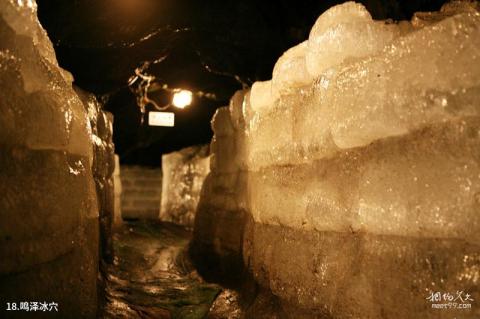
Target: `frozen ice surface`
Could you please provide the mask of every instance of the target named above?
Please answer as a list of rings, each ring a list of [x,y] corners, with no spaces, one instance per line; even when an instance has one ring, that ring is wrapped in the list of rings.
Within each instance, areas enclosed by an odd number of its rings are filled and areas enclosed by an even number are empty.
[[[480,100],[480,14],[468,12],[452,16],[399,38],[386,48],[383,53],[345,66],[332,80],[326,94],[326,104],[331,106],[332,116],[331,129],[334,140],[339,147],[344,148],[363,146],[377,139],[405,134],[409,131],[429,124],[462,117],[479,115],[478,104]]]
[[[369,13],[363,5],[353,2],[347,2],[333,7],[325,12],[318,18],[309,35],[306,57],[306,66],[309,73],[314,77],[320,76],[323,72],[329,68],[335,67],[345,61],[374,54],[380,51],[390,42],[401,33],[397,25],[393,24],[387,24],[381,21],[373,21]]]
[[[209,167],[208,146],[193,146],[179,151],[163,155],[162,158],[162,171],[163,175],[162,182],[162,193],[160,219],[182,225],[192,227],[194,220],[201,189],[203,183],[205,178],[210,171]]]
[[[6,109],[0,123],[1,141],[17,141],[22,144],[37,149],[63,149],[66,144],[70,152],[91,158],[93,149],[84,141],[89,138],[88,125],[83,106],[78,97],[71,88],[72,78],[65,76],[66,72],[59,67],[54,55],[52,45],[36,17],[36,5],[34,1],[27,2],[3,1],[1,6],[0,39],[0,63],[3,76],[0,82],[1,87],[9,87],[7,82],[14,79],[22,85],[3,92],[2,103]],[[7,109],[11,105],[19,105],[14,109]]]
[[[418,318],[445,319],[461,314],[463,318],[475,319],[478,315],[478,310],[458,309],[432,309],[431,304],[427,299],[431,292],[446,291],[455,295],[459,285],[464,292],[470,292],[471,298],[475,300],[478,283],[478,264],[480,257],[477,246],[458,241],[435,238],[419,240],[400,236],[377,236],[366,233],[328,232],[312,232],[285,227],[257,223],[252,228],[250,237],[254,245],[251,251],[248,246],[243,257],[250,263],[255,276],[262,287],[268,287],[288,314],[296,318],[397,318],[414,319]]]
[[[310,84],[313,80],[313,78],[307,70],[305,56],[307,48],[307,40],[286,51],[278,60],[274,67],[272,75],[272,96],[278,96],[284,93],[288,93],[300,87]]]
[[[116,153],[114,156],[115,160],[115,166],[113,175],[114,187],[114,211],[113,224],[114,226],[118,226],[122,223],[121,204],[122,188],[122,184],[120,176],[121,172],[120,167],[120,161],[119,157]]]
[[[52,44],[38,21],[35,0],[18,1],[5,0],[0,2],[0,144],[2,150],[0,156],[0,235],[1,276],[0,293],[1,299],[38,301],[49,300],[59,302],[59,315],[66,318],[73,313],[81,317],[94,317],[97,308],[98,244],[99,217],[92,171],[93,155],[92,132],[89,117],[80,99],[72,88],[72,76],[59,67],[55,57]]]
[[[363,166],[358,186],[358,219],[351,228],[375,234],[386,234],[411,237],[452,238],[461,239],[474,244],[480,244],[480,226],[479,203],[477,197],[480,192],[480,166],[478,160],[471,156],[480,149],[479,118],[472,118],[464,121],[452,122],[447,126],[443,125],[433,126],[419,134],[411,134],[409,138],[396,141],[384,145],[374,154],[375,158]]]
[[[233,126],[232,121],[230,117],[229,111],[227,107],[225,107],[217,109],[216,113],[215,113],[211,123],[212,129],[215,133],[216,131],[216,136],[227,136],[233,134]]]
[[[205,182],[198,210],[194,240],[222,262],[240,254],[244,264],[264,290],[272,293],[285,312],[296,318],[427,318],[478,317],[479,309],[434,311],[426,299],[431,291],[455,292],[460,287],[479,300],[480,260],[480,108],[480,16],[476,2],[451,2],[439,12],[416,14],[412,21],[393,23],[374,21],[362,5],[350,2],[328,10],[317,21],[307,42],[287,51],[276,64],[271,81],[255,82],[250,91],[237,92],[230,101],[229,114],[222,108],[214,119],[214,137],[211,144],[212,170]],[[310,77],[299,74],[305,61]]]
[[[234,147],[233,157],[232,159],[235,169],[240,169],[245,170],[247,167],[247,153],[246,136],[247,132],[246,128],[247,122],[245,111],[246,100],[249,94],[249,90],[239,90],[232,96],[228,109],[230,118],[234,128],[233,135],[231,135],[227,138]],[[218,138],[216,136],[212,139],[212,155],[216,152],[213,148],[216,146],[214,141]]]
[[[436,23],[448,17],[461,13],[474,13],[480,11],[480,6],[478,1],[451,1],[443,5],[440,11],[436,12],[417,12],[413,14],[412,21],[412,25],[416,28],[421,28],[431,24]]]
[[[238,139],[234,137],[238,135],[239,130],[234,128],[233,124],[234,119],[231,118],[230,107],[223,107],[218,108],[212,120],[212,128],[216,135],[212,139],[210,146],[210,166],[212,171],[214,170],[219,172],[226,173],[234,172],[239,168],[241,158],[238,156],[243,151],[238,147],[241,147],[240,143],[236,143],[236,141],[241,141],[240,135]],[[238,117],[235,125],[242,125],[243,128],[243,119],[239,118]],[[237,110],[235,115],[240,116],[239,112]],[[242,130],[239,131],[242,135]]]
[[[253,83],[250,94],[250,101],[252,110],[259,113],[269,110],[275,101],[275,97],[272,93],[272,80],[268,81],[258,81]]]
[[[232,124],[235,130],[245,130],[245,117],[243,113],[243,107],[245,96],[247,92],[246,90],[240,90],[235,92],[230,101],[229,108],[230,116]]]
[[[250,115],[249,91],[237,91],[232,98],[228,107],[219,108],[212,121],[212,127],[214,134],[210,147],[210,164],[211,169],[203,184],[200,198],[195,216],[194,231],[194,239],[192,245],[193,256],[203,259],[213,255],[218,262],[212,268],[220,269],[230,276],[240,276],[243,265],[241,255],[245,214],[248,205],[247,190],[247,160],[248,148],[246,141],[248,132],[247,128]],[[224,121],[223,125],[217,121]]]
[[[452,124],[448,126],[440,125],[404,138],[399,138],[360,149],[342,152],[331,158],[303,164],[270,166],[258,171],[250,171],[249,187],[250,211],[255,222],[265,224],[282,225],[305,230],[347,232],[351,230],[380,235],[389,235],[413,237],[454,238],[479,243],[478,231],[480,224],[476,194],[480,193],[480,167],[471,154],[480,148],[480,137],[477,131],[480,121],[476,119]]]
[[[260,113],[255,112],[250,120],[248,144],[248,164],[251,169],[255,169],[273,163],[283,163],[288,162],[292,144],[293,122],[293,114],[297,101],[291,96],[283,96],[277,103],[273,104],[271,108]]]
[[[335,73],[331,68],[330,71],[323,74],[308,90],[304,90],[296,93],[296,97],[291,97],[297,99],[296,111],[294,112],[293,137],[294,148],[290,147],[295,152],[292,157],[292,161],[299,162],[308,162],[315,159],[320,159],[334,155],[338,150],[338,148],[333,140],[330,129],[331,115],[331,105],[325,103],[328,86],[328,82]]]
[[[222,173],[230,173],[235,172],[238,168],[236,160],[236,154],[235,152],[236,146],[234,142],[233,135],[229,136],[218,136],[213,137],[210,146],[211,153],[212,153],[210,166],[212,170]]]

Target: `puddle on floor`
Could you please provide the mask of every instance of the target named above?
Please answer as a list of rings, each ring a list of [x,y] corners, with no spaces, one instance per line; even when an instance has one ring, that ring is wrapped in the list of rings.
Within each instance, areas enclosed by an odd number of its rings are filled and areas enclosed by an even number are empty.
[[[107,267],[106,297],[107,301],[101,318],[150,318],[160,319],[165,318],[194,319],[207,318],[211,319],[232,318],[240,318],[241,313],[238,304],[238,296],[236,292],[224,289],[218,285],[205,282],[197,273],[193,267],[187,255],[188,244],[192,234],[182,227],[167,223],[138,221],[139,222],[126,222],[114,235],[114,242],[115,256],[114,264]]]

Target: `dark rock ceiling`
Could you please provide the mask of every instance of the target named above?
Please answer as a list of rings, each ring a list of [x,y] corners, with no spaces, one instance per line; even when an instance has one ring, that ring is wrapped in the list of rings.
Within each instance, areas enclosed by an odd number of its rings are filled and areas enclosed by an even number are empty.
[[[196,143],[208,143],[212,135],[209,122],[216,108],[227,104],[234,91],[257,80],[270,79],[273,65],[283,51],[307,38],[310,29],[318,16],[329,7],[343,1],[284,0],[272,1],[244,0],[240,1],[216,0],[204,1],[182,0],[37,0],[40,20],[54,43],[60,65],[74,74],[76,85],[94,93],[106,102],[105,108],[114,114],[114,143],[123,163],[147,165],[160,165],[160,154]],[[183,110],[176,110],[176,126],[172,128],[150,127],[141,121],[142,116],[135,97],[127,85],[129,78],[143,65],[143,72],[155,76],[155,82],[161,85],[166,84],[171,88],[182,88],[214,94],[216,99],[196,97],[191,107]],[[438,10],[444,0],[367,0],[362,1],[376,19],[409,19],[415,11]],[[160,90],[150,95],[160,104],[168,100],[169,93]]]

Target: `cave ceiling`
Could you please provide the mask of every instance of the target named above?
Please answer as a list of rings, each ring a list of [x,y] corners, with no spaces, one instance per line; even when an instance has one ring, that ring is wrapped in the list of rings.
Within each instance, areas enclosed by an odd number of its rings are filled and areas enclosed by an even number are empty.
[[[75,85],[93,93],[105,104],[105,108],[114,114],[114,143],[123,163],[159,166],[161,154],[190,145],[209,142],[211,137],[210,120],[216,109],[227,104],[230,96],[237,90],[250,85],[255,81],[269,79],[276,60],[286,49],[307,39],[310,29],[319,15],[331,6],[343,1],[298,0],[260,1],[251,0],[235,1],[218,0],[204,1],[182,0],[37,0],[40,20],[53,42],[60,65],[72,73],[75,79]],[[149,95],[160,105],[168,104],[172,89],[185,88],[199,94],[189,108],[176,111],[176,124],[174,128],[149,127],[138,105],[135,80],[136,72],[153,78]],[[409,19],[415,11],[437,10],[446,1],[368,0],[363,2],[375,19]],[[146,104],[146,112],[153,110],[153,106]]]

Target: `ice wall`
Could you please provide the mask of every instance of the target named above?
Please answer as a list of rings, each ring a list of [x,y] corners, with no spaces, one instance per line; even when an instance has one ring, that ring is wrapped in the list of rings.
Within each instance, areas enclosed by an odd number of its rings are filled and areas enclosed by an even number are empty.
[[[72,76],[58,66],[52,45],[37,19],[35,0],[19,1],[5,0],[0,3],[0,219],[0,318],[30,318],[32,314],[26,311],[6,312],[7,303],[34,302],[56,303],[59,311],[48,312],[50,318],[95,318],[97,302],[98,246],[98,213],[92,167],[94,161],[93,150],[92,130],[87,113],[81,101],[72,88]]]
[[[122,223],[122,214],[121,210],[122,210],[121,202],[122,190],[122,186],[120,174],[121,174],[120,167],[120,160],[119,156],[115,153],[115,167],[113,175],[114,185],[114,212],[113,223],[114,227],[120,226]]]
[[[194,228],[194,239],[191,246],[191,254],[199,269],[204,271],[203,276],[218,280],[219,278],[228,283],[234,283],[242,280],[243,267],[242,256],[242,247],[244,228],[244,221],[247,217],[246,187],[247,179],[247,168],[245,158],[245,123],[242,108],[243,98],[246,91],[238,91],[232,98],[229,106],[220,108],[216,112],[212,121],[212,128],[215,133],[210,145],[210,172],[204,181],[195,217]]]
[[[123,165],[121,168],[122,197],[121,201],[122,209],[122,217],[125,219],[158,219],[159,215],[159,209],[161,201],[162,175],[161,169],[156,167],[154,168],[138,166],[133,166]]]
[[[201,188],[206,176],[210,170],[210,163],[208,146],[192,146],[173,153],[166,154],[162,156],[162,192],[160,212],[160,220],[166,221],[189,227],[193,227],[194,218],[200,195]]]
[[[480,246],[480,17],[477,2],[455,2],[445,5],[440,12],[416,14],[412,20],[396,23],[374,20],[362,5],[348,2],[328,10],[318,18],[307,41],[287,51],[274,66],[272,81],[256,82],[248,92],[238,92],[232,99],[230,107],[219,110],[213,120],[212,158],[216,166],[205,183],[195,225],[194,247],[213,253],[220,264],[228,263],[226,246],[242,258],[245,266],[260,285],[260,291],[269,291],[281,317],[294,318],[476,318],[479,314]],[[427,298],[433,293],[457,295],[458,290],[471,295],[471,309],[435,309]],[[250,309],[252,317],[260,318],[266,297],[259,296]]]
[[[88,116],[92,133],[93,147],[93,163],[92,170],[96,188],[98,211],[99,209],[100,235],[100,255],[102,259],[109,263],[113,263],[113,252],[112,231],[115,208],[114,173],[116,164],[114,151],[114,147],[112,139],[113,135],[113,114],[102,110],[101,105],[93,95],[76,87],[75,90],[83,103]]]

